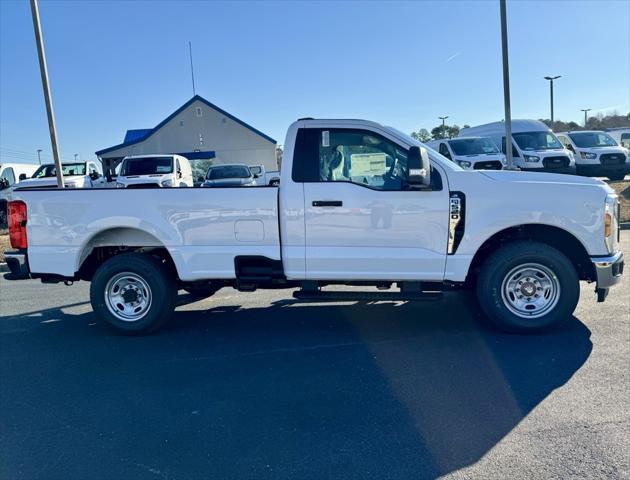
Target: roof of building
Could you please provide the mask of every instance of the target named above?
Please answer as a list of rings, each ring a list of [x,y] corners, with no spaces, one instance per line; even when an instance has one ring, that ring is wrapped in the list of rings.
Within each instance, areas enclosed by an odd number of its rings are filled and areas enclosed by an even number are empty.
[[[177,115],[183,111],[193,103],[198,100],[215,110],[270,142],[276,144],[277,142],[272,138],[232,115],[207,100],[199,95],[195,95],[183,105],[152,129],[144,129],[128,130],[125,136],[123,143],[94,152],[97,156],[144,141],[159,130]]]

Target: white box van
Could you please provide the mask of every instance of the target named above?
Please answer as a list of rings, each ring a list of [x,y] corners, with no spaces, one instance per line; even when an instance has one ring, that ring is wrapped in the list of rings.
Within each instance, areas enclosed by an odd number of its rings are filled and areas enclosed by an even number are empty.
[[[188,159],[179,155],[166,155],[155,154],[151,155],[146,155],[128,156],[123,159],[116,181],[116,188],[159,188],[182,187],[193,187],[193,181],[192,169]]]
[[[427,145],[437,151],[448,159],[454,162],[464,169],[469,169],[502,170],[506,164],[505,155],[501,153],[495,143],[488,137],[458,137],[451,139],[441,139],[428,142]]]
[[[574,155],[562,145],[553,132],[543,122],[536,120],[512,120],[512,151],[514,164],[522,170],[538,172],[564,173],[575,174],[575,162]],[[501,121],[460,130],[459,135],[463,137],[476,136],[489,136],[501,150],[506,154],[505,129],[505,123]]]
[[[603,131],[571,131],[556,134],[558,138],[564,146],[575,154],[577,173],[581,175],[592,176],[604,176],[612,180],[622,180],[630,171],[630,160],[628,151],[622,147],[607,133]]]

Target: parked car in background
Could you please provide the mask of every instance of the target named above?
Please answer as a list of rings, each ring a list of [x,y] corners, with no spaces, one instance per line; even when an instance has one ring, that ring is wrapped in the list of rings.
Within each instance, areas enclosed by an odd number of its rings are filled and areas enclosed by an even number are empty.
[[[250,165],[249,168],[253,175],[256,180],[256,185],[260,186],[264,186],[268,185],[273,186],[278,186],[280,179],[280,175],[279,171],[273,171],[267,172],[264,165]]]
[[[215,188],[203,193],[192,189],[160,189],[150,193],[138,190],[75,192],[57,190],[17,191],[9,206],[9,233],[14,251],[4,254],[11,273],[4,277],[9,280],[39,278],[46,283],[91,280],[90,297],[95,314],[123,333],[145,333],[156,329],[172,316],[179,288],[210,296],[225,285],[248,293],[259,288],[300,288],[292,294],[304,300],[418,300],[438,297],[436,290],[475,287],[482,310],[496,325],[511,331],[533,332],[570,318],[580,297],[580,280],[593,282],[598,301],[604,301],[610,288],[620,282],[624,264],[619,242],[619,202],[613,189],[600,180],[577,176],[482,170],[466,171],[416,140],[392,128],[364,120],[307,119],[292,123],[286,135],[281,184],[278,188]],[[247,165],[222,165],[209,168],[208,177],[214,181],[237,179],[254,184]],[[327,285],[363,285],[380,289],[325,291]]]
[[[20,163],[4,163],[0,165],[0,225],[6,225],[6,205],[10,197],[10,193],[15,185],[19,184],[19,182],[31,177],[36,170],[38,166],[34,164]]]
[[[191,165],[188,159],[179,155],[138,155],[125,157],[122,162],[116,178],[116,188],[156,188],[189,187],[193,187],[193,178]]]
[[[208,168],[205,180],[201,187],[224,187],[247,186],[256,186],[256,179],[249,166],[244,164],[224,164],[222,165],[214,165]]]
[[[608,133],[620,146],[630,150],[630,128],[626,127],[622,127],[618,128],[609,128],[604,130]]]
[[[612,180],[622,180],[630,171],[630,153],[618,144],[612,136],[603,131],[571,131],[556,134],[558,138],[565,147],[575,154],[577,174],[591,176],[604,176]]]
[[[65,188],[100,188],[104,186],[105,182],[100,165],[94,161],[66,163],[62,164],[62,173],[64,177]],[[24,180],[14,187],[14,190],[21,189],[57,188],[56,167],[53,163],[39,166],[30,179]]]
[[[501,153],[496,144],[488,137],[457,137],[452,139],[441,139],[428,142],[427,145],[435,150],[464,169],[471,169],[502,170],[506,164],[505,155]]]
[[[575,159],[573,153],[566,149],[551,130],[543,122],[536,120],[512,120],[511,124],[512,130],[512,152],[514,165],[525,171],[575,174]],[[505,128],[505,123],[501,121],[467,128],[463,128],[459,133],[460,137],[481,136],[490,137],[503,153],[506,153]]]

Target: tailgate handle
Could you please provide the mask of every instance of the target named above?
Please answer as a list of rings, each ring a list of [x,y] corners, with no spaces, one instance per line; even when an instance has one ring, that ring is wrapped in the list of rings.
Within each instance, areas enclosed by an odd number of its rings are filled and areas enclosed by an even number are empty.
[[[340,207],[343,205],[343,201],[333,200],[321,200],[317,201],[313,201],[312,204],[313,207]]]

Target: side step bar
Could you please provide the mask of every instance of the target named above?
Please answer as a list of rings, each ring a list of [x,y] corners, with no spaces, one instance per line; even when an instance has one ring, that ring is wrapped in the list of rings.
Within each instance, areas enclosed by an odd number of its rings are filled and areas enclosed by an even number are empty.
[[[437,300],[442,298],[442,292],[377,292],[355,291],[329,291],[307,290],[300,290],[293,292],[293,297],[297,299],[311,301],[398,301]]]

